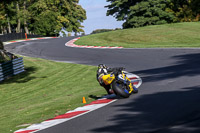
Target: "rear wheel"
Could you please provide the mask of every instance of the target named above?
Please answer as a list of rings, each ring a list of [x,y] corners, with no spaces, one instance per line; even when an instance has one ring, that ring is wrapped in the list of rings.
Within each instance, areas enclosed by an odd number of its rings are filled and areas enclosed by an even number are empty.
[[[116,95],[118,95],[124,98],[128,98],[130,95],[129,91],[126,86],[122,83],[118,83],[115,79],[115,81],[113,81],[112,86],[112,88]]]

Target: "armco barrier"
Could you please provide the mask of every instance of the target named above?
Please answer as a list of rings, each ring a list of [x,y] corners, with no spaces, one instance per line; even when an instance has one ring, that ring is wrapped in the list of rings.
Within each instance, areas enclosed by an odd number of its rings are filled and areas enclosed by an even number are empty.
[[[7,41],[21,39],[25,39],[26,37],[24,32],[20,33],[9,33],[4,35],[0,35],[0,39],[2,42],[6,42]],[[27,37],[30,38],[36,38],[41,37],[43,36],[39,35],[27,34]]]
[[[7,62],[0,64],[0,81],[4,80],[5,79],[14,75],[16,75],[22,72],[24,72],[24,68],[23,59],[22,57],[18,58],[17,58]]]

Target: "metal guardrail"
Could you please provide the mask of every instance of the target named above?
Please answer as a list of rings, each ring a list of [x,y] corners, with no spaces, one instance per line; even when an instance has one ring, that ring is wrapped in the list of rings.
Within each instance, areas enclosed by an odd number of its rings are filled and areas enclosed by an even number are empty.
[[[18,74],[25,71],[24,69],[23,58],[21,57],[19,58],[17,58],[7,62],[0,64],[0,81],[1,81],[7,78]]]
[[[2,35],[0,35],[0,39],[2,42],[6,42],[7,41],[21,39],[25,39],[26,37],[24,32],[20,33],[10,33]],[[41,37],[43,36],[39,35],[27,34],[28,39],[29,38],[34,38]]]

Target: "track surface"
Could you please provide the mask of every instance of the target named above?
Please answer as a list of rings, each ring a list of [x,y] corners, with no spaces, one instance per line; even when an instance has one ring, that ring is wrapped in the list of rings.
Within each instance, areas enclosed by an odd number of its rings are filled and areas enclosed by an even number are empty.
[[[52,60],[70,62],[91,65],[98,65],[100,62],[112,67],[117,66],[125,67],[127,71],[135,73],[143,79],[143,83],[138,94],[134,95],[127,99],[121,99],[105,107],[85,115],[50,128],[37,132],[40,133],[64,133],[68,132],[73,133],[119,133],[123,132],[128,133],[194,133],[200,133],[200,73],[200,49],[122,49],[115,50],[103,49],[87,49],[66,47],[64,44],[72,38],[62,38],[58,39],[52,39],[24,42],[7,45],[6,48],[8,51],[23,55],[48,59]]]

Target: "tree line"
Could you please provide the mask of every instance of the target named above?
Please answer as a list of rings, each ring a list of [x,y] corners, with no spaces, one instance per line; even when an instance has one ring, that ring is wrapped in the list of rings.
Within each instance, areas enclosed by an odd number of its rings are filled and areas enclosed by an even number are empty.
[[[153,25],[169,23],[181,22],[185,22],[200,21],[200,1],[198,0],[108,0],[106,1],[111,3],[105,7],[109,9],[107,11],[107,15],[115,16],[114,17],[119,21],[124,21],[123,26],[123,28],[127,28],[140,27],[148,25]]]
[[[57,34],[63,29],[69,32],[73,32],[77,33],[84,32],[83,27],[81,24],[86,18],[86,11],[78,4],[80,0],[1,0],[0,3],[0,34],[12,33],[13,32],[19,33],[24,32],[28,34],[31,33],[47,36],[49,36]]]

